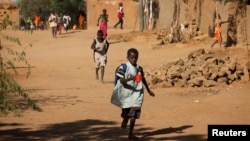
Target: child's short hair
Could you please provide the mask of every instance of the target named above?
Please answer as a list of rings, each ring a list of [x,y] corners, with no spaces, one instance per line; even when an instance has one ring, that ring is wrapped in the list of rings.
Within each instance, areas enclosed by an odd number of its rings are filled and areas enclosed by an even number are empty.
[[[103,34],[103,31],[102,30],[98,30],[97,32],[97,36],[99,34]]]
[[[105,9],[103,9],[103,13],[106,13],[108,11]]]
[[[131,55],[129,54],[131,53],[135,53],[136,55],[140,55],[139,54],[138,50],[134,48],[130,48],[127,52],[127,56]]]

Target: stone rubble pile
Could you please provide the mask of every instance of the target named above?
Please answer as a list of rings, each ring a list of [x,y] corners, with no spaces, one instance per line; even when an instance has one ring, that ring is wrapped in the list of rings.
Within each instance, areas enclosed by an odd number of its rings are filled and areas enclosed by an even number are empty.
[[[191,22],[187,22],[187,21],[182,24],[178,25],[179,24],[175,24],[171,27],[164,29],[160,29],[157,33],[157,39],[162,41],[161,42],[160,44],[169,44],[173,43],[184,42],[186,40],[194,39],[203,35],[202,31],[199,30],[197,23],[195,19],[194,18]],[[205,35],[205,36],[209,36],[207,35]]]
[[[222,83],[230,85],[234,82],[243,81],[249,81],[250,67],[249,63],[244,64],[240,64],[236,59],[228,57],[224,58],[217,57],[213,52],[207,52],[203,49],[199,49],[189,54],[186,61],[182,59],[166,64],[145,73],[145,76],[150,87],[156,88],[157,87],[165,88],[172,87],[202,87],[200,86],[208,87],[212,87]]]

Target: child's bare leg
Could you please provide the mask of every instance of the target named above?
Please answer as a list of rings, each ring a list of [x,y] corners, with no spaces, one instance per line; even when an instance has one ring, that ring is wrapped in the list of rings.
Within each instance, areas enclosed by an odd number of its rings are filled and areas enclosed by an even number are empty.
[[[214,41],[211,46],[212,49],[213,47],[217,42],[218,41]]]
[[[104,75],[105,67],[103,66],[101,66],[101,81],[103,82]]]
[[[99,68],[96,68],[96,80],[99,80],[99,75],[98,74]]]
[[[135,140],[139,140],[139,138],[134,135],[133,132],[136,120],[135,117],[131,117],[130,120],[130,127],[129,132],[128,139]]]
[[[222,39],[221,37],[220,44],[220,48],[222,44]]]
[[[121,128],[125,129],[127,126],[127,125],[129,118],[123,118],[123,120],[121,124]]]

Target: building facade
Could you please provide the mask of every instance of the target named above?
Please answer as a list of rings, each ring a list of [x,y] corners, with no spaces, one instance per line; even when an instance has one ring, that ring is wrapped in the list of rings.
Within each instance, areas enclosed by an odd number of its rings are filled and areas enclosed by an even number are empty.
[[[4,19],[9,18],[10,21],[12,21],[12,23],[16,26],[20,25],[19,24],[19,8],[17,4],[13,2],[10,1],[12,0],[0,0],[0,24],[2,24]]]

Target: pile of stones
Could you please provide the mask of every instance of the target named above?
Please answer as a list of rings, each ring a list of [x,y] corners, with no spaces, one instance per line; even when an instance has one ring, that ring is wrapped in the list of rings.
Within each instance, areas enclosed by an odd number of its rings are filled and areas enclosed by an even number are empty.
[[[165,64],[158,67],[145,73],[145,77],[150,87],[155,88],[159,87],[163,88],[174,87],[212,87],[222,83],[229,85],[235,82],[242,81],[249,81],[250,66],[249,63],[242,64],[237,61],[237,59],[228,57],[222,58],[217,56],[212,52],[207,52],[203,49],[199,49],[190,53],[185,61],[182,59]]]

